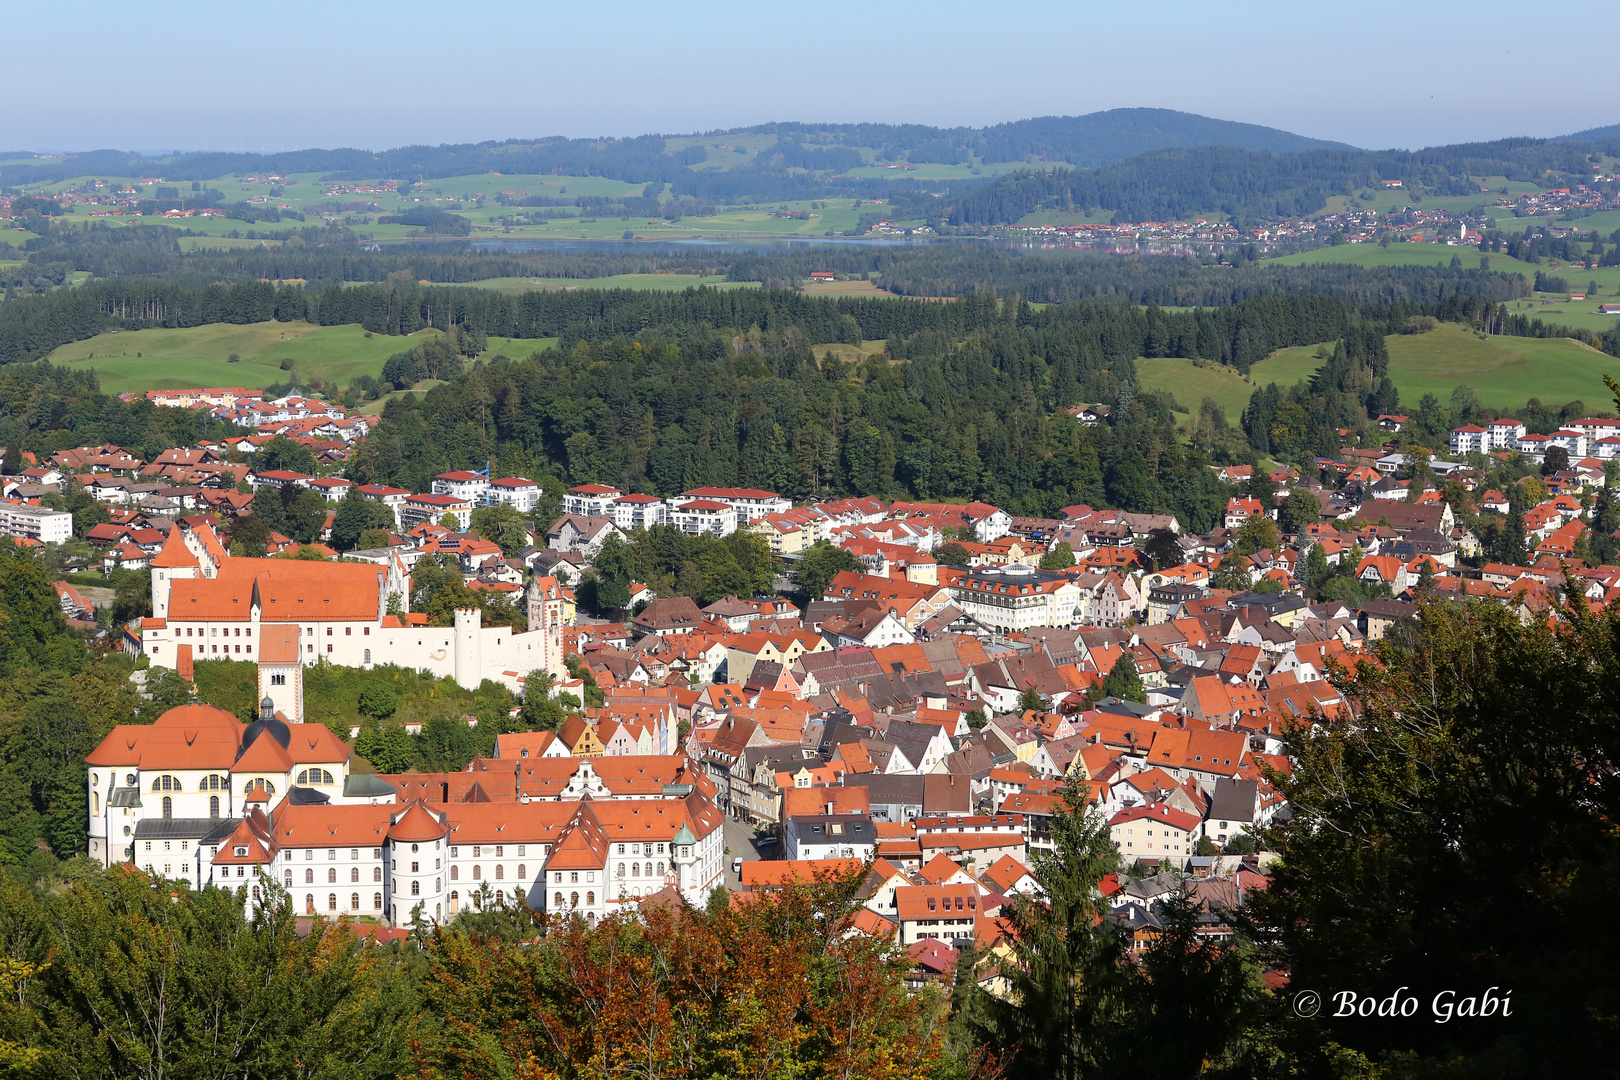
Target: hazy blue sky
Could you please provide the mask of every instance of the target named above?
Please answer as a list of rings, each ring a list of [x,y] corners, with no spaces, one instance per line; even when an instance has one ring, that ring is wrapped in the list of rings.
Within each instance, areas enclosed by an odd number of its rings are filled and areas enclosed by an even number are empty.
[[[1557,9],[1491,0],[1321,3],[1310,0],[995,3],[821,0],[792,5],[728,0],[657,4],[623,0],[565,4],[495,0],[477,4],[290,0],[270,6],[170,1],[147,5],[81,0],[73,5],[19,4],[6,14],[8,106],[0,114],[0,148],[51,149],[357,146],[370,148],[561,134],[577,136],[677,133],[781,120],[915,122],[951,126],[1133,106],[1165,107],[1267,125],[1368,147],[1415,146],[1525,134],[1552,135],[1620,121],[1611,73],[1620,27],[1602,5]]]

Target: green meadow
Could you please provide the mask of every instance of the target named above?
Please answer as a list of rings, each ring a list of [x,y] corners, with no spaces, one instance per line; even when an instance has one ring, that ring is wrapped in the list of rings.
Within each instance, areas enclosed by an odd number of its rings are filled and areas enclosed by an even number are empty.
[[[317,327],[307,323],[264,323],[243,325],[213,324],[191,328],[109,332],[57,348],[48,359],[55,364],[97,371],[102,390],[113,395],[128,391],[209,386],[239,386],[256,389],[288,379],[282,361],[291,360],[302,379],[316,378],[340,388],[360,374],[380,375],[386,357],[408,349],[433,330],[406,337],[371,335],[358,326]],[[228,359],[233,353],[240,358],[234,363]]]
[[[1545,339],[1479,335],[1457,324],[1442,324],[1432,332],[1418,335],[1392,335],[1386,339],[1390,357],[1390,372],[1400,392],[1403,409],[1414,409],[1425,393],[1433,393],[1444,403],[1458,385],[1470,385],[1488,405],[1503,410],[1520,408],[1531,396],[1558,405],[1571,401],[1606,402],[1603,374],[1620,374],[1620,360],[1566,338]],[[1274,381],[1283,388],[1310,377],[1321,364],[1312,345],[1278,351],[1254,366],[1247,379],[1231,367],[1195,365],[1191,360],[1175,358],[1138,358],[1135,363],[1143,388],[1169,391],[1183,409],[1196,409],[1206,396],[1224,408],[1229,423],[1236,423],[1254,390]]]

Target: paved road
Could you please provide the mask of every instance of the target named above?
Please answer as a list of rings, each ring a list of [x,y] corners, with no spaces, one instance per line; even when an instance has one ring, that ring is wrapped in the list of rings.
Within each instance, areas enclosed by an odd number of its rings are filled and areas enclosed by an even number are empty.
[[[731,871],[731,863],[739,857],[746,861],[754,861],[766,858],[778,858],[775,845],[768,845],[762,850],[755,845],[756,834],[753,828],[743,823],[727,818],[724,823],[724,843],[729,852],[726,856],[726,882],[728,887],[735,888],[740,884],[739,877]]]

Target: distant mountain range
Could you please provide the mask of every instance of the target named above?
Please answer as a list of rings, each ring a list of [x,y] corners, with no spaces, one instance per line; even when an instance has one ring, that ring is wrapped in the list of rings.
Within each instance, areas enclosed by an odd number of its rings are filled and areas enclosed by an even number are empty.
[[[778,143],[751,165],[754,172],[800,169],[827,176],[876,162],[967,164],[1053,163],[1092,168],[1156,149],[1222,146],[1272,153],[1350,147],[1266,127],[1162,109],[1115,109],[1074,117],[1040,117],[979,128],[939,128],[922,125],[771,123],[709,135],[776,134]],[[550,138],[398,148],[380,152],[351,149],[312,149],[270,154],[207,152],[148,157],[127,151],[103,150],[0,167],[0,182],[9,184],[53,182],[79,175],[160,176],[173,180],[207,180],[242,172],[323,172],[354,178],[425,180],[487,172],[598,175],[635,183],[676,180],[706,163],[709,153],[700,145],[671,150],[661,134],[619,139]]]

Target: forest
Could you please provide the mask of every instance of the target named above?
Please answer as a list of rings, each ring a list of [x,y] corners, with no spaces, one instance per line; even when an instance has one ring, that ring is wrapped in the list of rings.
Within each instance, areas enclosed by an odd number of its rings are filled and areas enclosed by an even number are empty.
[[[918,215],[959,225],[1011,224],[1033,210],[1113,211],[1118,220],[1137,222],[1187,220],[1198,214],[1219,211],[1241,223],[1304,216],[1323,210],[1328,195],[1346,195],[1384,180],[1402,180],[1406,187],[1439,195],[1480,195],[1479,178],[1495,176],[1540,183],[1552,176],[1587,178],[1591,172],[1586,155],[1603,148],[1592,144],[1559,140],[1511,139],[1491,143],[1450,146],[1416,151],[1365,151],[1346,148],[1319,148],[1290,153],[1272,153],[1229,146],[1181,147],[1155,150],[1089,170],[1055,168],[1019,171],[1000,177],[948,206],[940,200],[914,199],[899,206],[898,216]]]

